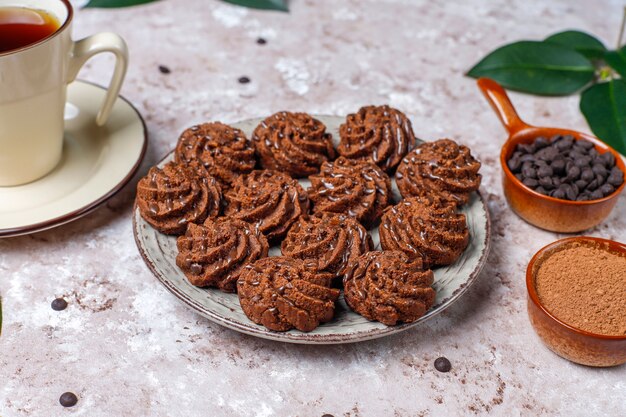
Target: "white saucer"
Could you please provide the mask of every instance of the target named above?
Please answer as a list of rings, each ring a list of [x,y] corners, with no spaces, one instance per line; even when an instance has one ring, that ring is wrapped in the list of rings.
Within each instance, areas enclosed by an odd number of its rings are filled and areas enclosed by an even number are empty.
[[[0,237],[22,235],[51,228],[70,222],[87,214],[118,192],[133,176],[143,159],[147,144],[147,133],[144,121],[138,112],[126,99],[119,97],[115,104],[109,120],[103,128],[95,125],[95,117],[105,94],[105,88],[82,81],[76,81],[68,86],[68,101],[65,112],[65,133],[63,154],[60,163],[50,174],[32,183],[11,187],[0,187]]]

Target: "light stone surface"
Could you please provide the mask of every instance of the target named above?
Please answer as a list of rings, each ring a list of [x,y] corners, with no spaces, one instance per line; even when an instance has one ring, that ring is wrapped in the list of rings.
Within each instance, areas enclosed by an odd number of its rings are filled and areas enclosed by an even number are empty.
[[[145,116],[151,140],[141,174],[172,148],[179,133],[189,125],[206,120],[233,122],[286,109],[341,116],[365,104],[390,103],[411,116],[417,136],[427,140],[447,136],[470,146],[483,165],[483,184],[494,220],[492,250],[480,280],[454,306],[436,318],[398,336],[359,344],[322,347],[289,345],[247,337],[213,324],[188,310],[162,287],[143,264],[132,239],[130,215],[136,180],[99,210],[69,225],[30,236],[0,240],[0,291],[4,306],[4,323],[0,340],[0,416],[256,416],[321,416],[326,413],[337,417],[502,415],[507,416],[626,416],[626,368],[592,369],[573,364],[546,350],[532,330],[526,312],[525,266],[535,250],[563,236],[539,230],[523,222],[508,209],[502,194],[497,156],[505,136],[503,128],[465,71],[489,51],[506,42],[522,39],[540,39],[560,29],[577,28],[594,33],[612,47],[616,40],[622,7],[621,1],[488,1],[438,2],[399,0],[291,0],[291,14],[247,10],[212,0],[167,0],[130,9],[77,11],[75,23],[76,38],[107,29],[123,35],[131,49],[131,64],[123,93]],[[578,98],[545,98],[511,94],[520,114],[530,123],[589,130],[578,109]],[[609,220],[586,234],[621,240],[626,236],[626,196],[622,196]],[[79,76],[102,84],[108,81],[112,59],[103,56],[90,62]],[[80,401],[71,409],[63,409],[57,400],[64,391],[75,391]],[[432,364],[439,355],[451,359],[452,371],[443,375]],[[62,295],[70,302],[66,311],[53,312],[49,302]],[[170,67],[171,74],[159,73],[158,64]],[[253,81],[244,85],[236,81],[245,74]],[[258,35],[268,40],[266,46],[255,43]]]

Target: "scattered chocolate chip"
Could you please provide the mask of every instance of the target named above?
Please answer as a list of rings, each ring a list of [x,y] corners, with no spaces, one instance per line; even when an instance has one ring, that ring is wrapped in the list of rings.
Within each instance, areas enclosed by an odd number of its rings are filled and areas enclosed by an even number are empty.
[[[238,82],[242,84],[246,84],[250,82],[251,81],[249,77],[245,76],[243,76],[238,79]]]
[[[320,417],[335,417],[333,415],[329,414],[324,414]]]
[[[62,298],[55,298],[51,303],[51,308],[56,311],[61,311],[67,308],[68,304],[66,300]]]
[[[266,39],[265,39],[261,37],[259,37],[256,41],[257,44],[261,45],[265,45],[267,43]]]
[[[435,360],[434,365],[436,369],[440,372],[449,372],[451,369],[451,363],[447,358],[443,357],[440,357]]]
[[[159,71],[163,74],[170,74],[171,72],[170,68],[166,66],[162,65],[159,65],[158,67]]]
[[[65,392],[60,396],[59,400],[60,404],[64,407],[72,407],[77,404],[78,400],[77,396],[74,393],[70,392]]]

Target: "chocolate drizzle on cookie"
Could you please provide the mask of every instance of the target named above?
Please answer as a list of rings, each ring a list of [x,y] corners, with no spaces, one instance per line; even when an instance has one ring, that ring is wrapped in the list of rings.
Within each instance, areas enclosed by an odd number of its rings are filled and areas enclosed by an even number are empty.
[[[181,164],[170,162],[162,168],[154,167],[150,169],[147,175],[140,180],[137,186],[137,197],[136,202],[142,217],[151,225],[162,233],[171,234],[183,234],[189,223],[201,223],[208,217],[213,218],[219,215],[222,197],[220,187],[214,178],[208,175],[205,169],[197,163]]]
[[[415,144],[415,138],[410,120],[402,112],[387,105],[381,106],[367,106],[360,108],[358,112],[347,116],[345,123],[340,126],[340,144],[337,149],[340,155],[350,159],[357,159],[370,158],[386,172],[392,171]]]
[[[241,130],[219,122],[213,122],[193,126],[182,133],[178,141],[175,152],[176,161],[182,162],[199,161],[207,169],[208,173],[217,179],[223,189],[229,188],[232,183],[239,175],[251,172],[256,165],[256,161],[253,147]]]
[[[226,292],[235,292],[237,280],[244,266],[268,255],[268,243],[265,237],[254,229],[253,225],[237,219],[220,218],[215,220],[207,219],[204,225],[190,224],[185,234],[177,238],[178,255],[175,261],[192,284],[201,287],[216,287]]]
[[[381,214],[384,209],[389,205],[391,197],[391,183],[389,177],[376,165],[370,161],[360,160],[351,160],[341,157],[332,163],[326,163],[322,165],[320,174],[310,176],[311,186],[308,190],[309,197],[314,203],[313,212],[326,212],[343,213],[355,218],[366,226],[371,225]]]
[[[322,273],[308,267],[304,261],[284,256],[261,259],[247,266],[242,272],[238,281],[238,293],[241,306],[247,317],[254,322],[276,331],[286,331],[294,328],[306,332],[314,330],[321,323],[330,321],[334,316],[335,302],[339,296],[339,289],[329,288],[333,274]]]
[[[299,183],[288,175],[280,172],[268,170],[257,170],[249,174],[239,177],[225,196],[227,204],[225,210],[225,214],[230,217],[246,221],[253,224],[271,243],[284,237],[291,225],[297,220],[299,216],[308,212],[309,202],[307,195]]]
[[[453,263],[469,244],[469,232],[464,214],[457,213],[455,204],[437,197],[430,196],[428,197],[415,197],[403,200],[398,204],[386,210],[382,217],[379,232],[381,245],[384,250],[400,250],[410,257],[422,259],[430,267],[446,265]]]
[[[355,263],[344,279],[344,295],[346,302],[352,310],[370,320],[378,321],[390,326],[395,325],[400,322],[407,323],[413,322],[424,315],[433,304],[435,299],[435,290],[431,288],[434,278],[433,271],[424,269],[420,260],[411,260],[404,252],[394,251],[373,251],[361,256]]]
[[[446,200],[454,202],[459,206],[467,203],[472,192],[478,190],[481,182],[481,176],[478,172],[481,165],[471,154],[470,149],[449,139],[441,139],[434,142],[427,142],[422,144],[405,157],[399,166],[395,175],[400,194],[405,198],[430,194],[436,195]]]
[[[319,172],[319,168],[322,163],[334,159],[336,153],[331,141],[332,135],[327,133],[325,124],[305,113],[293,113],[283,111],[270,116],[261,122],[255,129],[252,137],[262,168],[281,171],[285,172],[296,178],[303,177]]]
[[[354,219],[344,214],[326,213],[320,213],[313,216],[302,216],[289,230],[281,246],[281,254],[303,260],[316,265],[317,271],[328,272],[336,276],[344,275],[349,265],[353,263],[359,256],[374,248],[371,237],[363,226]]]

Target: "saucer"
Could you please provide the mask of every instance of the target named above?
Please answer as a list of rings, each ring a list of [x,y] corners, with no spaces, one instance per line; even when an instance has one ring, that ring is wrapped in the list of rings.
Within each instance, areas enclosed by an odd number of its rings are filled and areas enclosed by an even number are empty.
[[[68,86],[65,113],[65,133],[62,159],[53,171],[41,179],[24,185],[9,187],[0,187],[0,237],[16,236],[49,229],[75,220],[89,213],[114,195],[128,183],[137,170],[144,156],[147,144],[147,131],[141,115],[125,98],[119,97],[114,106],[109,120],[105,126],[99,127],[95,124],[96,115],[107,91],[102,87],[83,81],[76,81]]]

